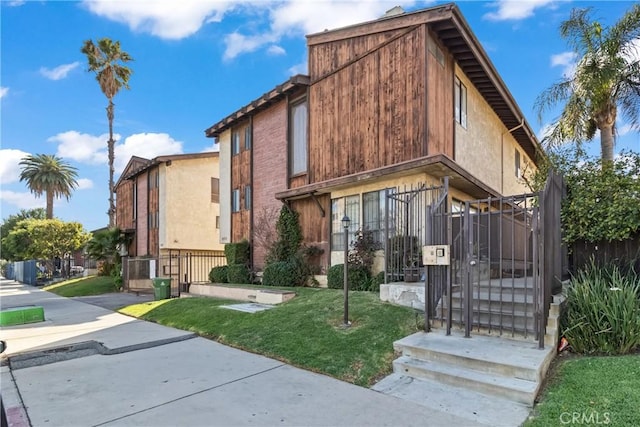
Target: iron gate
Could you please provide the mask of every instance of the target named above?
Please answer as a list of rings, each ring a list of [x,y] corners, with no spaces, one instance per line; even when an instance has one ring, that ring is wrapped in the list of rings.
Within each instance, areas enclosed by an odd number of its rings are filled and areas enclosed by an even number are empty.
[[[558,283],[563,271],[560,236],[560,202],[563,196],[564,184],[561,176],[551,173],[543,192],[467,201],[455,207],[448,193],[448,179],[444,179],[442,186],[388,192],[386,205],[385,274],[387,281],[425,281],[425,330],[429,332],[432,320],[441,324],[449,335],[454,324],[464,328],[465,336],[470,336],[472,330],[486,329],[489,333],[520,335],[537,339],[540,347],[544,347],[544,337],[553,284]],[[423,245],[449,245],[450,265],[421,266],[421,250]],[[409,267],[419,267],[419,278]]]

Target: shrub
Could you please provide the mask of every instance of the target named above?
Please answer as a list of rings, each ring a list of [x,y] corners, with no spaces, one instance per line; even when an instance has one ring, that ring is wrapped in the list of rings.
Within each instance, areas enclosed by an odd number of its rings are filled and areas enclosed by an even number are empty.
[[[228,266],[220,266],[212,268],[209,274],[209,281],[212,283],[228,283]]]
[[[566,313],[563,319],[563,334],[576,353],[626,354],[640,348],[640,276],[633,270],[624,275],[618,266],[597,267],[593,261],[590,266],[575,276],[568,291]]]
[[[373,265],[376,251],[382,248],[381,247],[380,243],[375,241],[374,235],[372,231],[367,229],[359,229],[355,234],[355,238],[351,245],[348,255],[348,261],[349,265],[360,266],[366,267],[369,271]]]
[[[249,248],[249,243],[245,240],[235,243],[226,244],[224,250],[227,261],[228,266],[234,265],[247,264],[249,260],[250,253]]]
[[[293,263],[285,261],[276,261],[266,266],[263,273],[262,280],[263,285],[267,286],[284,287],[289,287],[296,286],[299,279],[296,275],[296,267]]]
[[[276,225],[277,239],[274,243],[270,251],[267,255],[267,263],[278,261],[286,261],[295,256],[299,249],[303,239],[301,228],[299,222],[299,217],[298,213],[287,206],[283,205]]]
[[[246,284],[251,283],[251,277],[250,272],[247,266],[243,264],[236,264],[227,266],[227,278],[229,283],[234,284]]]
[[[385,283],[385,279],[384,275],[385,273],[383,271],[370,278],[370,285],[368,290],[374,292],[379,292],[380,290],[380,285],[384,283]]]
[[[356,291],[366,291],[371,288],[370,275],[367,268],[360,266],[349,266],[348,273],[348,282],[349,290]],[[343,282],[343,274],[344,276],[343,264],[337,264],[329,268],[328,275],[328,287],[334,289],[342,289],[344,285]]]

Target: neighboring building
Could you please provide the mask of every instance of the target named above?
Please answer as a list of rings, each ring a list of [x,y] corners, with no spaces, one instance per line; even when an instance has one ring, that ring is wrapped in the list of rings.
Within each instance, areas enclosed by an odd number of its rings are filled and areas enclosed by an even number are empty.
[[[116,226],[131,238],[127,253],[129,257],[147,257],[159,260],[154,274],[158,276],[175,275],[169,272],[172,267],[169,257],[187,253],[197,255],[221,255],[225,247],[220,242],[219,229],[220,201],[218,160],[219,156],[217,152],[160,156],[150,160],[134,156],[130,160],[115,186],[116,194]],[[203,267],[202,280],[206,280],[206,272]]]
[[[219,139],[221,161],[221,237],[223,242],[247,239],[253,242],[258,209],[279,206],[276,199],[299,212],[305,243],[324,249],[323,266],[342,262],[343,246],[341,219],[345,213],[351,218],[350,233],[364,227],[373,231],[381,243],[387,191],[436,184],[449,177],[449,201],[451,205],[468,200],[523,193],[528,191],[521,178],[525,168],[534,168],[539,145],[534,134],[512,96],[456,6],[449,4],[410,13],[403,13],[369,22],[307,36],[309,55],[309,76],[296,76],[206,130],[206,136]],[[264,252],[254,246],[253,261],[256,268],[262,267]]]

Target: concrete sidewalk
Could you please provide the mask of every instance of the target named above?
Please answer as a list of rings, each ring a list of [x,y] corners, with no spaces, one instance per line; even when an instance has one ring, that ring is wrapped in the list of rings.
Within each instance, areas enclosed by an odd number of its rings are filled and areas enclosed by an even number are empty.
[[[186,340],[188,333],[126,317],[95,306],[60,297],[24,285],[1,283],[2,307],[12,304],[39,304],[45,307],[46,323],[4,328],[1,333],[8,343],[10,356],[24,351],[51,351],[54,346],[71,346],[98,339],[110,352],[17,369],[2,368],[2,395],[19,399],[24,406],[24,425],[43,426],[95,426],[99,425],[160,426],[232,426],[241,425],[264,426],[412,426],[467,426],[469,421],[410,402],[290,366],[278,361],[225,346],[199,337]],[[10,408],[19,424],[20,418],[15,402],[4,402]],[[134,351],[137,346],[163,341],[167,343]],[[117,355],[110,350],[125,349]]]

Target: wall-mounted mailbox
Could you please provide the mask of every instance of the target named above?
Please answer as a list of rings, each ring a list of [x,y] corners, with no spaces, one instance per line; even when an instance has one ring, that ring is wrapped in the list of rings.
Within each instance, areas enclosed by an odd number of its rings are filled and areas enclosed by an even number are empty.
[[[449,245],[430,245],[428,246],[423,246],[423,265],[450,265],[450,252]]]

